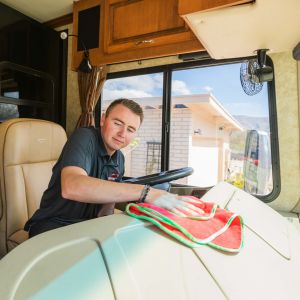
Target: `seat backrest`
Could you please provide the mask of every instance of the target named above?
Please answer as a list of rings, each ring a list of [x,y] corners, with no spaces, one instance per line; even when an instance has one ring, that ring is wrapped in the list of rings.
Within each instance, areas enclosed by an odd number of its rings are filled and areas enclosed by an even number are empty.
[[[28,238],[27,232],[23,230],[24,225],[39,206],[42,194],[47,187],[52,173],[52,168],[58,158],[67,139],[65,130],[59,125],[49,121],[33,119],[23,119],[11,119],[0,124],[0,182],[1,186],[0,201],[0,257],[4,255],[14,247]]]

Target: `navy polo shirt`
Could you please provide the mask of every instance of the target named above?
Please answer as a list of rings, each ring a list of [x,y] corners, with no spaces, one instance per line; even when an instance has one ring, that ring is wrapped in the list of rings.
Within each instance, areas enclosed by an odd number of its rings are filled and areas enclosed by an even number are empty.
[[[92,127],[82,127],[75,130],[65,145],[61,154],[57,162],[54,166],[52,176],[48,187],[42,197],[40,207],[28,221],[25,226],[25,230],[29,229],[31,224],[39,221],[57,217],[67,221],[65,222],[73,223],[97,217],[98,212],[102,208],[103,204],[84,203],[72,200],[66,199],[61,196],[61,170],[67,166],[76,166],[84,169],[89,176],[101,179],[108,180],[120,181],[124,174],[124,157],[121,151],[116,151],[111,157],[108,155],[99,130]]]

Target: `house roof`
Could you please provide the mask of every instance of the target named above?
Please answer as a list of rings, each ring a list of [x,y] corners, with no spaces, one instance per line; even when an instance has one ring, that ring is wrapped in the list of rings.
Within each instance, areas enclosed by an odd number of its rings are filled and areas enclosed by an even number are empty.
[[[199,94],[176,96],[172,96],[172,103],[173,107],[178,108],[189,108],[192,112],[203,111],[208,115],[216,119],[217,122],[227,129],[243,131],[243,127],[220,103],[213,94],[210,93],[206,94]],[[137,101],[146,109],[160,109],[162,105],[162,97],[144,97],[140,98],[130,98]],[[112,100],[105,100],[105,107],[109,105]]]

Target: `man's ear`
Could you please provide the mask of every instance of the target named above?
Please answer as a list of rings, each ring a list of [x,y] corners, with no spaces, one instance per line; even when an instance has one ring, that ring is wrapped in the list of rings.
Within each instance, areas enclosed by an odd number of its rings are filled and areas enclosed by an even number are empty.
[[[102,127],[104,125],[105,119],[106,118],[105,113],[102,113],[100,121],[100,127]]]

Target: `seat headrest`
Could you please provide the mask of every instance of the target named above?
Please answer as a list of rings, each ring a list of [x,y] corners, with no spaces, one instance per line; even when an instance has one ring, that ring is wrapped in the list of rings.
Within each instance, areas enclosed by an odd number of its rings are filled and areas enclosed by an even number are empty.
[[[2,145],[0,145],[3,149],[0,153],[3,153],[3,162],[4,166],[19,164],[33,163],[46,161],[55,160],[59,157],[61,150],[67,139],[65,131],[60,125],[49,121],[34,119],[11,119],[11,120],[3,122],[0,127],[0,140],[2,141]]]

